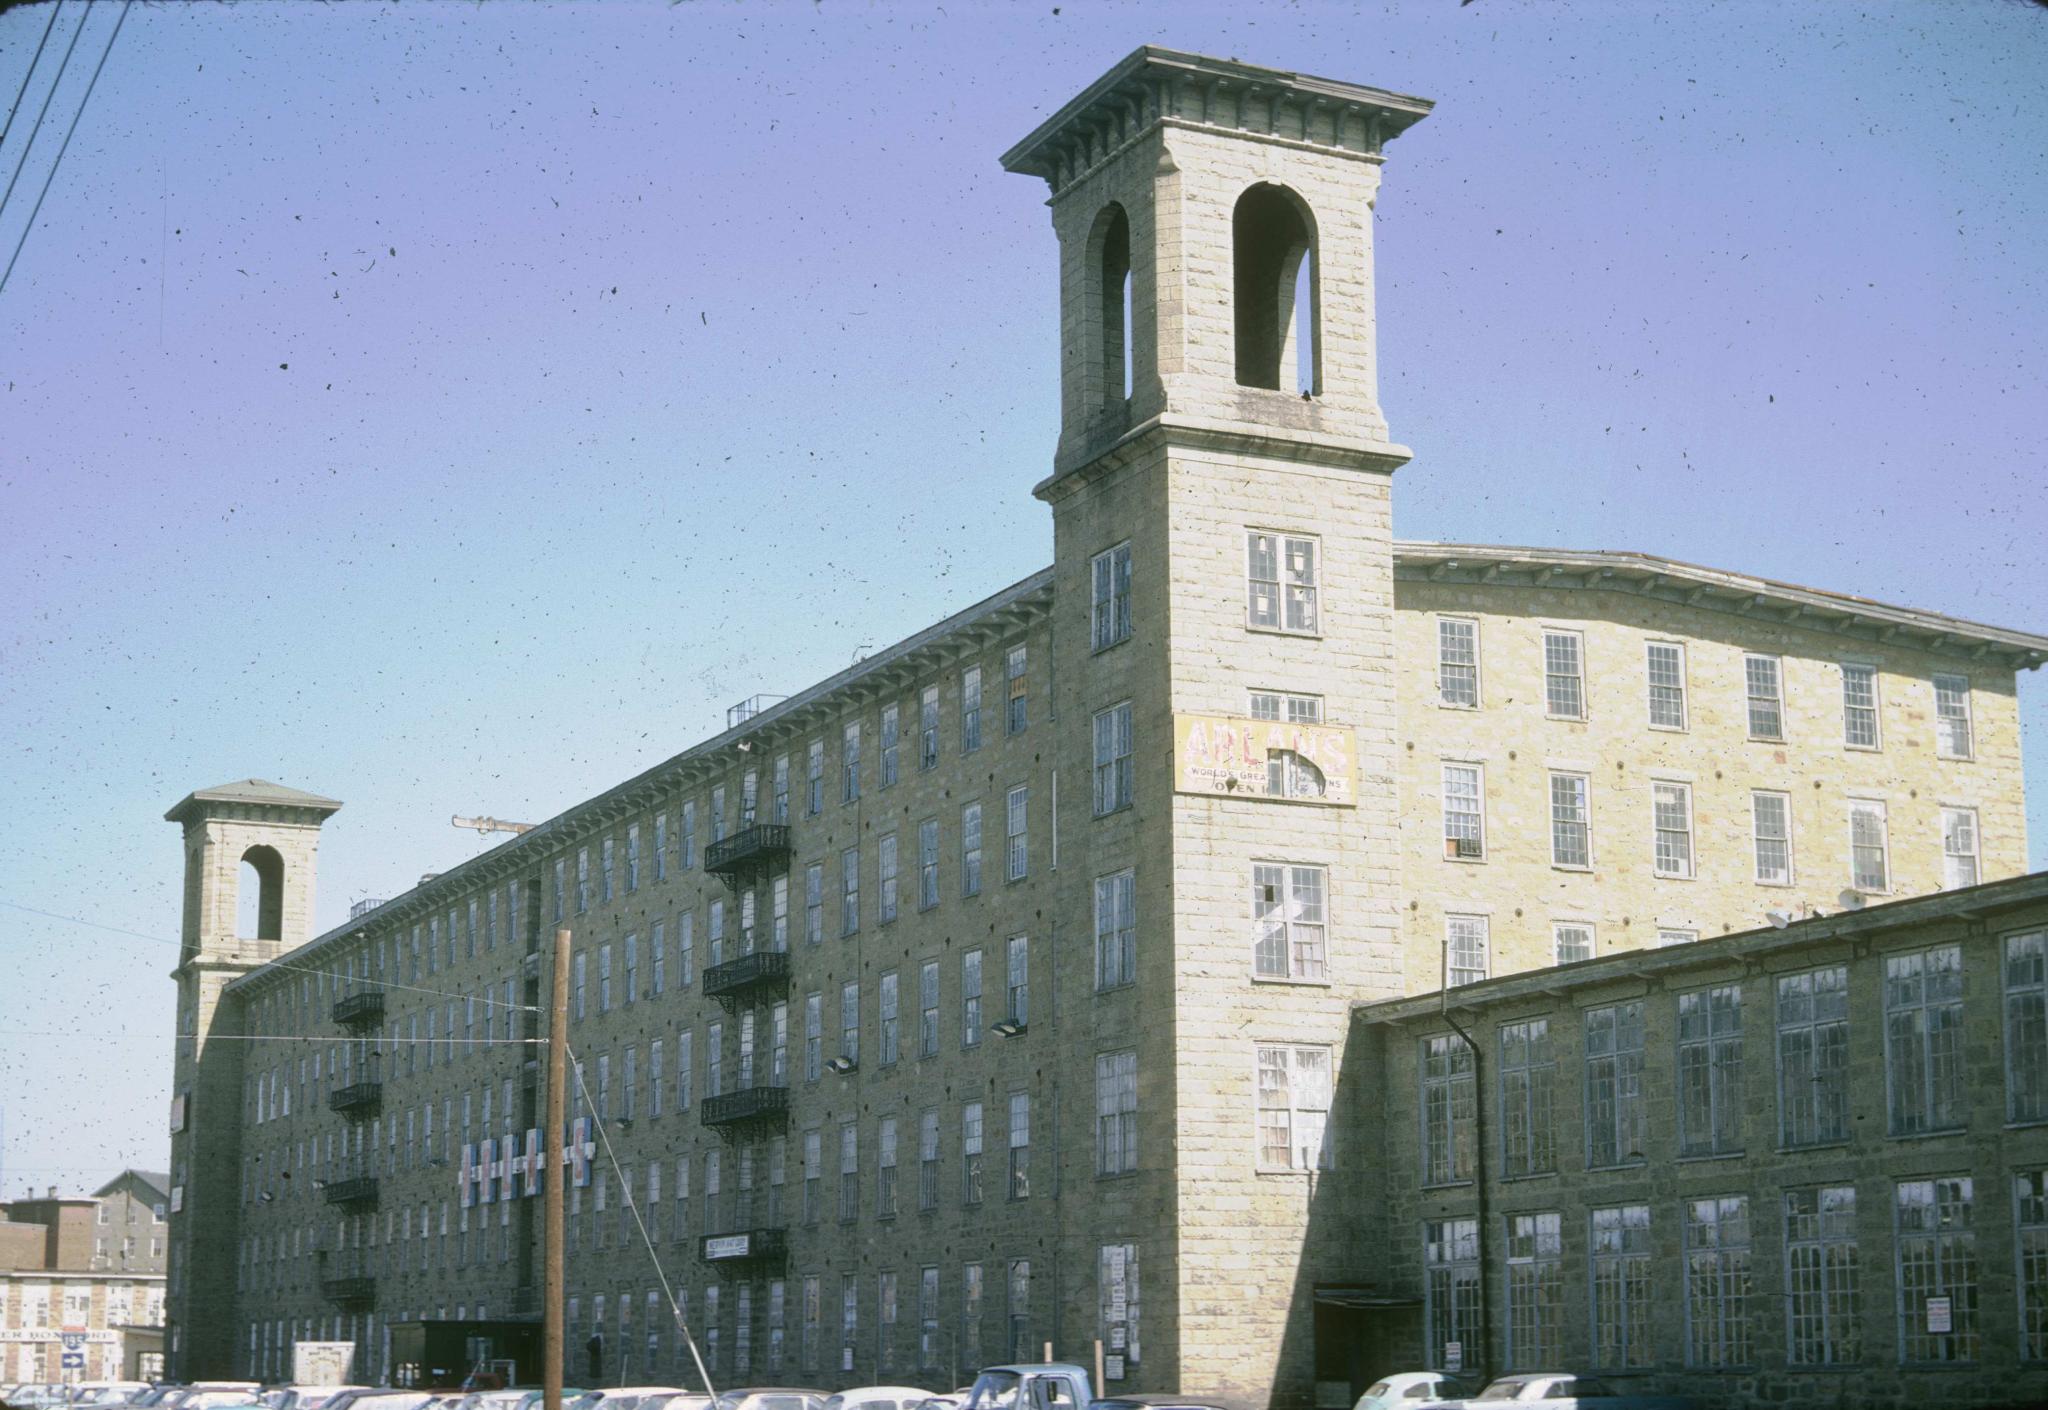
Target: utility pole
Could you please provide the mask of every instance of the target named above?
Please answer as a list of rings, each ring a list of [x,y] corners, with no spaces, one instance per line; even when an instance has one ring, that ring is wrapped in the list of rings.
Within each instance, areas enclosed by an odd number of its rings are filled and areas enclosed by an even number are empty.
[[[561,1410],[564,1373],[565,1228],[563,1183],[570,1175],[561,1157],[567,1122],[568,1008],[572,935],[568,929],[556,929],[552,989],[549,1011],[546,1120],[542,1141],[544,1224],[543,1255],[543,1332],[542,1373],[544,1410]]]

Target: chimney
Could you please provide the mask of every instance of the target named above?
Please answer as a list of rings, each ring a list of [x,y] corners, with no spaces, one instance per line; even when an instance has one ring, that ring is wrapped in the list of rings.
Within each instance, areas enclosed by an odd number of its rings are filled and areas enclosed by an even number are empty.
[[[47,1197],[51,1199],[57,1198],[58,1192],[58,1186],[52,1185],[47,1188]]]

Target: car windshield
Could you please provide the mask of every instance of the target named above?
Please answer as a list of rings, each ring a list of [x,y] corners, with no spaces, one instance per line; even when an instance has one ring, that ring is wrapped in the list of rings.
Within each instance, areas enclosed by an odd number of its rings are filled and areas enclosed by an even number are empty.
[[[976,1379],[968,1400],[966,1410],[1012,1410],[1019,1405],[1022,1379],[1016,1372],[990,1370],[984,1372]]]
[[[1511,1401],[1517,1398],[1529,1383],[1519,1379],[1496,1381],[1485,1388],[1477,1399],[1483,1401]]]

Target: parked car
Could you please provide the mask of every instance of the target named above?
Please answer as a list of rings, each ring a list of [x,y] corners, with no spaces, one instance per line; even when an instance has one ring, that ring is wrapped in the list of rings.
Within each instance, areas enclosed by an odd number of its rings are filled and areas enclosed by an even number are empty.
[[[822,1410],[832,1393],[817,1389],[778,1387],[761,1387],[729,1390],[720,1394],[716,1402],[716,1410]]]
[[[1246,1410],[1245,1403],[1232,1398],[1194,1395],[1135,1394],[1095,1399],[1089,1406],[1089,1410]]]
[[[433,1397],[429,1392],[372,1388],[366,1390],[341,1392],[323,1410],[421,1410]],[[178,1406],[174,1410],[188,1410],[187,1406]]]
[[[1018,1363],[984,1368],[977,1376],[966,1403],[966,1410],[1079,1410],[1092,1404],[1095,1398],[1088,1370],[1074,1363]]]
[[[958,1391],[931,1395],[912,1409],[914,1410],[962,1410],[967,1403],[969,1392],[966,1388]]]
[[[711,1410],[713,1398],[702,1392],[679,1391],[663,1396],[647,1396],[641,1400],[638,1410]]]
[[[586,1390],[572,1401],[565,1394],[563,1403],[566,1410],[611,1410],[639,1410],[644,1401],[660,1399],[680,1393],[680,1388],[669,1386],[639,1386]]]
[[[1419,1403],[1462,1399],[1477,1395],[1479,1387],[1464,1377],[1441,1371],[1419,1371],[1399,1373],[1385,1377],[1368,1388],[1356,1403],[1352,1410],[1410,1410]]]
[[[372,1388],[358,1385],[337,1385],[333,1386],[281,1386],[267,1392],[260,1398],[274,1410],[327,1410],[328,1405],[347,1392],[359,1392]]]
[[[1621,1392],[1599,1377],[1560,1372],[1536,1372],[1496,1378],[1476,1396],[1420,1403],[1418,1410],[1489,1410],[1498,1405],[1541,1402],[1545,1410],[1695,1410],[1695,1403],[1689,1397]]]
[[[98,1406],[120,1404],[150,1390],[148,1383],[127,1381],[94,1381],[75,1384],[69,1388],[69,1400],[74,1406],[91,1405]]]
[[[825,1403],[825,1410],[914,1410],[932,1397],[932,1392],[914,1387],[881,1385],[847,1390],[830,1396]]]

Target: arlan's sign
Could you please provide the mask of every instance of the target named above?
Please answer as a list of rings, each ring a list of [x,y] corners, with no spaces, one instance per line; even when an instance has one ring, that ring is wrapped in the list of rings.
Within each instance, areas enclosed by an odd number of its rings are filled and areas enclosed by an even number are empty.
[[[1347,728],[1223,716],[1182,714],[1175,716],[1175,787],[1178,792],[1350,807],[1355,805],[1353,732]]]

